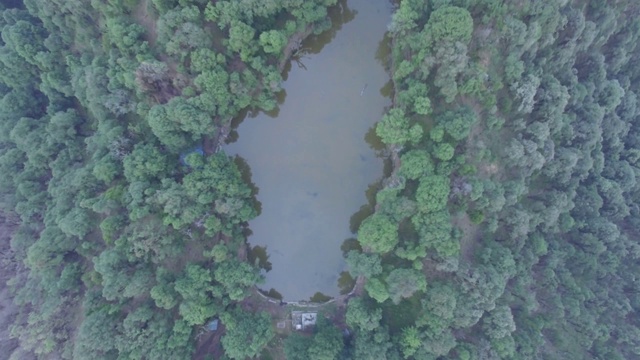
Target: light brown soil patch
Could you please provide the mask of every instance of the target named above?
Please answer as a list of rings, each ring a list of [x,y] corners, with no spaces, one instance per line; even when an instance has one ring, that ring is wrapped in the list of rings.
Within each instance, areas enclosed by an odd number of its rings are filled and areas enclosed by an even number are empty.
[[[146,39],[149,43],[149,45],[154,46],[157,39],[156,20],[148,11],[149,4],[147,0],[142,0],[133,12],[133,16],[136,20],[138,24],[142,25],[146,30]]]
[[[465,213],[461,213],[452,217],[453,226],[463,230],[463,235],[460,241],[460,248],[461,262],[463,261],[468,263],[472,262],[475,253],[479,243],[481,234],[479,226],[471,222],[468,215]]]

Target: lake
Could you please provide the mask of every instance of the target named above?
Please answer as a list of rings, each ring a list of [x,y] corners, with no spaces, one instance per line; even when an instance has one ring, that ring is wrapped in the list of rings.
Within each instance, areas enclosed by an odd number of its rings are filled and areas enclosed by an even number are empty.
[[[269,113],[259,112],[236,120],[237,141],[225,146],[223,150],[248,164],[251,180],[258,189],[257,198],[261,205],[261,214],[248,224],[252,233],[248,239],[251,246],[265,247],[270,269],[265,275],[266,281],[261,287],[266,290],[274,289],[289,301],[308,299],[317,292],[330,296],[339,295],[338,278],[346,268],[340,245],[347,239],[354,237],[353,231],[362,214],[367,212],[369,202],[365,192],[383,176],[383,162],[379,145],[372,129],[390,104],[388,77],[381,60],[386,56],[384,36],[390,21],[391,5],[387,0],[350,0],[337,5],[330,13],[334,26],[324,34],[307,38],[302,47],[308,52],[291,63],[285,78],[281,102],[277,111]]]

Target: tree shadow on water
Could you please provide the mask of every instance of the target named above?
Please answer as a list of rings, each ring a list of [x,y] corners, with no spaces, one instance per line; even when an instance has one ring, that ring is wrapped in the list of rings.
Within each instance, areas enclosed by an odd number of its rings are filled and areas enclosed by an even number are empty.
[[[313,296],[310,297],[310,302],[315,303],[323,303],[333,299],[331,296],[328,296],[320,292],[316,292]]]
[[[354,288],[356,281],[351,275],[348,271],[344,271],[340,273],[340,276],[338,280],[338,286],[340,290],[340,294],[343,295],[348,294]]]
[[[394,95],[394,91],[393,82],[390,78],[380,89],[379,91],[380,95],[386,98],[392,99]]]
[[[362,248],[356,238],[349,238],[344,240],[341,246],[341,250],[343,254],[343,257],[347,257],[346,256],[350,251],[354,250],[358,251],[362,251]]]
[[[364,220],[375,212],[376,196],[377,193],[381,187],[383,179],[380,179],[369,185],[365,193],[367,200],[367,204],[361,206],[359,210],[352,215],[350,219],[350,231],[355,234],[358,230],[361,224]]]
[[[386,146],[381,140],[376,133],[376,124],[373,124],[367,131],[364,138],[369,147],[374,150],[377,157],[383,159],[383,178],[389,177],[391,174],[393,169],[392,167],[393,165],[389,155],[389,152]],[[380,187],[382,180],[378,180],[375,184]],[[367,198],[369,199],[369,195]],[[375,193],[374,198],[375,200]]]
[[[389,32],[385,32],[384,36],[378,44],[376,51],[375,57],[378,62],[384,67],[386,71],[389,71],[391,63],[391,42],[392,38]]]
[[[377,134],[376,131],[376,123],[370,127],[365,134],[364,138],[369,147],[375,151],[376,156],[380,157],[385,155],[386,146],[385,145]]]
[[[259,290],[262,294],[270,298],[278,300],[282,300],[283,298],[282,294],[273,288],[270,288],[268,291],[260,289]]]
[[[331,26],[327,30],[315,35],[310,36],[302,42],[302,48],[300,52],[303,54],[317,54],[321,52],[324,47],[332,41],[340,30],[342,29],[343,25],[353,20],[357,14],[357,11],[349,8],[347,4],[347,0],[339,0],[336,5],[329,8],[328,11],[329,21],[331,22]]]
[[[256,265],[259,268],[264,270],[268,272],[272,270],[272,264],[269,260],[269,256],[267,252],[267,247],[259,246],[254,246],[249,250],[248,257],[249,263]]]
[[[282,89],[275,94],[276,106],[271,110],[265,110],[254,107],[248,107],[240,111],[238,115],[231,120],[229,134],[227,135],[225,143],[229,144],[237,142],[239,139],[238,129],[245,120],[250,119],[254,119],[262,113],[272,118],[277,118],[279,115],[280,107],[285,101],[287,94],[286,89]]]
[[[262,211],[262,206],[261,202],[257,199],[257,195],[259,192],[259,188],[256,184],[252,182],[252,175],[250,167],[246,160],[239,155],[234,156],[234,162],[240,171],[243,182],[248,185],[251,191],[252,204],[258,215],[260,215]]]
[[[327,9],[328,16],[326,22],[317,26],[319,33],[313,33],[307,37],[299,44],[299,48],[292,54],[290,61],[287,62],[282,73],[283,80],[286,81],[294,63],[300,68],[307,70],[303,60],[308,59],[308,55],[312,55],[320,53],[324,47],[332,41],[343,25],[351,21],[355,18],[357,11],[350,9],[347,5],[347,0],[339,0],[336,5]]]
[[[279,115],[280,111],[280,107],[285,101],[287,94],[286,90],[285,89],[281,89],[280,91],[275,94],[276,98],[276,102],[277,102],[275,106],[272,110],[263,110],[263,113],[268,116],[272,118],[277,118]]]

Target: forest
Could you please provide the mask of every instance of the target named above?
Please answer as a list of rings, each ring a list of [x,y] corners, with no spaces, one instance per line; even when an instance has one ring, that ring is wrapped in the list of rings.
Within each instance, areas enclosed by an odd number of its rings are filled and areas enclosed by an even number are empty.
[[[386,146],[393,169],[375,194],[375,212],[359,224],[356,247],[344,255],[351,275],[364,283],[364,292],[348,300],[342,325],[321,317],[313,333],[277,334],[269,313],[246,308],[246,300],[262,280],[258,266],[247,259],[247,222],[257,215],[253,190],[233,158],[220,151],[232,119],[247,108],[270,110],[276,108],[285,65],[305,37],[330,29],[329,9],[346,5],[338,0],[14,0],[0,2],[0,237],[1,321],[6,327],[0,347],[8,359],[278,359],[265,348],[279,348],[286,359],[334,360],[640,359],[640,200],[640,108],[638,101],[640,78],[640,4],[633,0],[396,0],[387,35],[391,48],[388,67],[393,86],[392,105],[374,129]],[[212,318],[221,319],[220,353],[200,354],[198,342],[202,326]]]

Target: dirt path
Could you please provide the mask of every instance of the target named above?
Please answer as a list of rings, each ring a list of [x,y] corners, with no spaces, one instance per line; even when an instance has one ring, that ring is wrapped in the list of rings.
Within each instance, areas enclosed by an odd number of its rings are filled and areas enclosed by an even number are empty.
[[[154,46],[157,40],[156,19],[148,13],[148,9],[149,5],[148,0],[142,0],[133,12],[133,18],[141,25],[146,29],[146,39],[149,43],[150,46]]]
[[[222,347],[220,342],[221,338],[225,331],[224,325],[220,324],[217,331],[213,332],[203,332],[199,337],[197,341],[196,347],[196,351],[192,358],[192,359],[196,360],[215,359],[220,359],[224,355],[224,351]]]
[[[479,226],[471,222],[467,213],[463,212],[452,217],[452,222],[453,226],[462,230],[463,234],[460,240],[460,255],[462,260],[468,263],[471,263],[479,243],[481,234]]]

